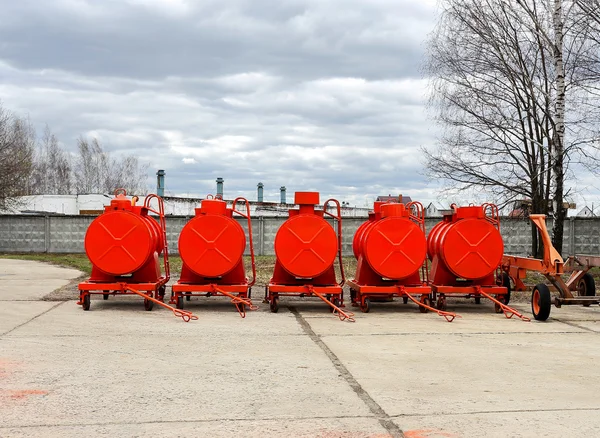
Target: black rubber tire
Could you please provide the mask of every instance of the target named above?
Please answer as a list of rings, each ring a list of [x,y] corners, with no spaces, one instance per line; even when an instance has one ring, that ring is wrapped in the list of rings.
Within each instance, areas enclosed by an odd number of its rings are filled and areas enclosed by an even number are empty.
[[[146,298],[144,300],[144,307],[146,311],[150,311],[153,309],[154,303],[154,302]]]
[[[360,308],[361,312],[365,313],[369,313],[371,308],[370,301],[368,298],[365,298],[364,303],[364,305],[360,305]]]
[[[595,285],[595,281],[592,275],[588,272],[589,273],[585,273],[578,283],[577,288],[580,296],[595,296],[596,294]]]
[[[409,299],[407,296],[403,296],[402,298],[403,302],[403,304],[407,304]]]
[[[501,285],[507,288],[507,292],[504,298],[503,304],[507,305],[510,303],[512,287],[511,284],[510,276],[505,272],[503,272],[501,277],[502,281]]]
[[[532,292],[531,303],[532,313],[535,320],[540,321],[546,321],[550,315],[551,307],[551,296],[549,288],[544,284],[537,284],[534,288]]]
[[[83,296],[82,303],[82,307],[84,311],[89,311],[90,309],[91,303],[90,294],[88,293]]]
[[[191,301],[191,295],[190,293],[186,293],[186,301],[189,301],[187,302]]]
[[[447,309],[447,305],[446,298],[441,296],[439,296],[437,301],[436,306],[437,309],[441,311],[446,311]]]
[[[431,302],[429,298],[427,297],[421,301],[420,302],[426,305],[431,307]],[[419,311],[422,313],[427,313],[430,311],[426,308],[421,306],[419,306]]]
[[[331,299],[331,303],[338,307],[339,307],[341,302],[340,298],[336,297],[334,297]],[[333,313],[335,309],[333,307],[329,306],[330,312]]]
[[[164,286],[160,286],[158,290],[158,297],[160,297],[160,299],[164,298],[166,290],[166,287]]]
[[[476,296],[475,298],[474,296],[475,304],[479,305],[481,302],[481,298],[480,296]]]
[[[180,296],[177,296],[176,304],[176,308],[180,310],[183,310],[184,308],[184,300],[183,296],[179,295]]]
[[[103,300],[108,300],[109,298],[109,291],[105,290],[103,295]]]
[[[275,297],[270,301],[269,305],[270,307],[270,311],[273,313],[277,313],[279,309],[279,298]]]

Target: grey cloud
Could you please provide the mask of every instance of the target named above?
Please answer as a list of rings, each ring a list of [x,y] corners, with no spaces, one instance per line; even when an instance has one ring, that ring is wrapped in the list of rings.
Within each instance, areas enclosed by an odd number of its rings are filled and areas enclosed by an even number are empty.
[[[149,186],[155,183],[154,169],[163,168],[167,170],[167,191],[172,194],[204,195],[215,190],[215,177],[224,176],[226,192],[255,198],[257,181],[265,183],[265,196],[277,201],[279,185],[287,186],[289,200],[294,190],[312,189],[362,205],[379,194],[402,193],[431,200],[436,196],[420,173],[419,146],[433,142],[434,136],[423,110],[425,87],[417,72],[422,56],[422,42],[433,23],[433,3],[395,0],[366,2],[357,0],[268,2],[262,1],[204,2],[201,6],[155,0],[150,2],[119,1],[87,2],[11,2],[5,13],[11,18],[0,24],[0,98],[8,108],[28,114],[41,129],[46,122],[72,152],[78,135],[97,136],[112,153],[134,154],[149,165]]]

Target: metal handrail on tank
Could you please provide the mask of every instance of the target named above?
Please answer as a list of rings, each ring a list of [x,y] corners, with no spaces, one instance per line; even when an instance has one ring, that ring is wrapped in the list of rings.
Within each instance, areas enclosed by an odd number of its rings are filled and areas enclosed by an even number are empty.
[[[255,284],[256,280],[256,271],[255,256],[253,244],[253,240],[252,227],[250,213],[250,205],[248,199],[241,197],[237,197],[233,202],[232,208],[232,212],[236,213],[243,217],[247,219],[248,225],[248,234],[250,249],[252,272],[252,280],[249,284],[249,287],[251,287]],[[237,209],[237,203],[242,201],[245,203],[246,208],[246,212],[245,214],[238,210]]]
[[[162,198],[155,194],[150,194],[146,196],[144,202],[143,207],[149,211],[158,215],[159,216],[160,224],[163,235],[163,241],[164,245],[163,254],[163,267],[165,271],[165,280],[163,281],[163,285],[167,283],[170,279],[170,265],[168,255],[168,244],[166,230],[166,220],[164,212],[164,203]],[[150,204],[153,199],[156,199],[158,203],[158,211],[150,207]]]
[[[427,235],[426,231],[425,222],[425,210],[423,206],[419,201],[413,201],[405,205],[410,212],[409,218],[415,222],[421,229],[425,236]],[[426,255],[424,265],[422,265],[421,270],[422,281],[425,283],[429,283],[429,271],[428,264],[429,260]]]
[[[482,206],[486,219],[496,227],[500,231],[499,209],[497,205],[492,203],[483,203]],[[489,214],[487,213],[489,209]]]
[[[323,212],[337,221],[338,248],[338,257],[340,268],[341,281],[337,283],[339,286],[343,286],[345,282],[345,276],[343,264],[342,253],[342,225],[341,210],[341,206],[338,200],[332,198],[325,201],[323,205]],[[327,211],[328,205],[331,202],[335,203],[337,210],[337,216]]]

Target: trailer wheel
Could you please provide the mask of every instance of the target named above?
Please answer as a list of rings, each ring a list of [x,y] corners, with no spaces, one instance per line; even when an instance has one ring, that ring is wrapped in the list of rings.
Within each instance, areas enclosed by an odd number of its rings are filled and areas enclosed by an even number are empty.
[[[577,285],[578,295],[581,296],[596,296],[595,285],[595,281],[593,277],[590,273],[585,273],[579,281]],[[584,304],[585,307],[589,307],[591,304]]]
[[[502,306],[501,307],[498,303],[494,303],[494,305],[495,313],[499,314],[504,312]],[[504,304],[506,304],[505,299],[506,298],[500,295],[496,295],[495,298],[500,302]]]
[[[182,295],[178,295],[180,296],[177,296],[176,304],[176,308],[182,310],[183,310],[184,306],[184,300]]]
[[[501,285],[507,289],[507,292],[504,298],[503,304],[508,305],[510,301],[511,297],[511,283],[510,276],[505,272],[502,273],[501,281],[502,279]]]
[[[340,307],[341,302],[339,297],[334,297],[331,301],[335,306]],[[335,309],[333,307],[329,306],[331,312],[333,313]]]
[[[146,298],[144,300],[144,307],[146,311],[151,311],[153,308],[154,302]]]
[[[475,298],[474,296],[474,300],[475,304],[479,305],[481,302],[481,298],[480,296],[476,296]]]
[[[83,295],[82,303],[82,307],[84,311],[88,311],[90,308],[90,295],[91,294],[87,293]]]
[[[431,303],[429,298],[427,295],[423,295],[420,300],[421,303],[426,305],[429,306],[430,306]],[[419,311],[422,313],[427,313],[428,311],[428,309],[422,306],[419,306]]]
[[[103,296],[103,300],[108,300],[110,291],[106,290],[104,290]]]
[[[548,319],[550,313],[551,307],[551,295],[548,287],[544,284],[537,284],[534,288],[532,294],[531,303],[532,313],[535,319],[539,321],[544,321]]]
[[[446,299],[445,297],[440,295],[438,298],[437,302],[437,306],[436,306],[438,310],[445,311],[447,310],[447,306]]]
[[[270,302],[270,311],[273,313],[277,313],[279,309],[279,298],[277,297],[273,297],[273,298]]]
[[[192,293],[188,292],[186,294],[186,301],[189,301],[187,302],[191,301],[191,294]]]
[[[166,293],[166,288],[163,284],[163,286],[159,287],[158,292],[158,296],[161,301],[164,301],[165,291]]]
[[[367,298],[364,299],[364,304],[361,304],[360,308],[361,312],[365,313],[369,313],[370,311],[370,300]]]
[[[403,304],[407,304],[409,299],[407,296],[403,296],[402,298],[403,300]]]

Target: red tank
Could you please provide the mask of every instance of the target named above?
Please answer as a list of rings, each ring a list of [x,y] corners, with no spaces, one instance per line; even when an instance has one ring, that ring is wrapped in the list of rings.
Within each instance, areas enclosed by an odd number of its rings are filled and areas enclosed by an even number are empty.
[[[276,235],[274,245],[276,260],[274,272],[266,291],[266,299],[270,302],[272,312],[278,311],[279,295],[290,295],[309,296],[323,293],[328,294],[335,306],[342,305],[343,267],[341,272],[342,280],[339,284],[336,279],[334,264],[337,255],[341,263],[341,212],[339,202],[335,200],[327,200],[322,210],[314,208],[319,204],[319,192],[295,192],[295,203],[300,207],[289,210],[289,218],[281,226]],[[325,215],[337,219],[337,234],[333,227],[324,219]],[[337,216],[327,212],[327,205],[331,202],[335,202],[337,209]]]
[[[493,274],[501,262],[504,251],[503,241],[498,226],[486,216],[482,206],[457,207],[452,215],[448,215],[432,229],[427,242],[428,254],[432,262],[437,256],[437,270],[441,269],[458,279],[475,280],[483,278]]]
[[[419,202],[406,204],[397,203],[375,203],[373,212],[369,214],[369,220],[359,227],[353,239],[353,249],[357,262],[356,276],[348,282],[353,304],[358,305],[364,313],[370,311],[370,300],[389,301],[395,296],[401,296],[406,304],[409,294],[418,294],[425,304],[430,291],[427,285],[426,271],[424,265],[426,258],[426,244],[423,207]]]
[[[88,310],[90,306],[90,294],[102,294],[106,300],[110,295],[131,294],[123,286],[128,285],[138,290],[146,292],[146,295],[162,300],[165,292],[165,285],[169,279],[168,255],[166,245],[166,229],[162,199],[155,195],[148,195],[142,205],[136,205],[137,197],[131,199],[127,198],[125,190],[119,188],[115,193],[115,197],[105,209],[103,214],[94,219],[89,226],[84,239],[84,248],[92,266],[92,272],[89,280],[79,284],[80,300],[84,310]],[[159,204],[158,210],[151,209],[150,202],[155,199]],[[151,310],[153,306],[152,301],[145,299],[146,310]],[[162,275],[158,258],[162,253],[164,262]],[[160,223],[150,216],[150,211],[158,216]]]
[[[452,213],[445,215],[442,221],[432,228],[427,241],[427,251],[432,264],[430,275],[433,299],[437,299],[437,309],[446,309],[446,296],[450,294],[461,295],[467,298],[474,298],[476,303],[480,302],[481,297],[492,298],[495,302],[496,312],[503,312],[502,304],[508,304],[510,297],[510,285],[504,276],[497,275],[497,271],[501,264],[504,251],[497,206],[490,204],[485,204],[480,206],[454,207]]]
[[[189,300],[191,296],[229,296],[239,312],[244,317],[246,307],[255,308],[248,299],[255,277],[255,268],[249,204],[245,198],[234,199],[231,209],[223,199],[209,197],[201,202],[200,208],[195,208],[195,216],[183,228],[179,237],[179,252],[183,263],[180,279],[172,288],[171,302],[183,310],[184,296]],[[248,234],[253,273],[253,280],[249,283],[245,271],[243,255],[246,249],[246,234],[240,223],[233,218],[234,213],[247,219],[249,233]],[[241,212],[235,208],[239,202],[245,203],[246,213]]]

